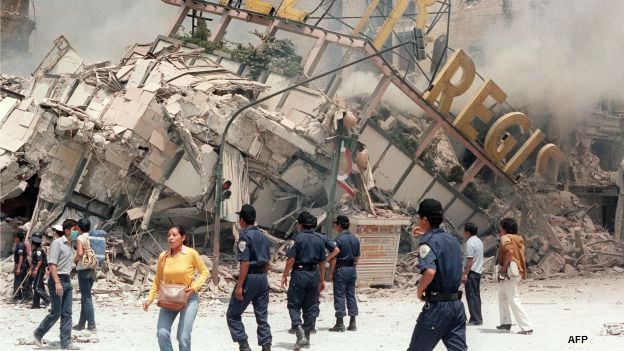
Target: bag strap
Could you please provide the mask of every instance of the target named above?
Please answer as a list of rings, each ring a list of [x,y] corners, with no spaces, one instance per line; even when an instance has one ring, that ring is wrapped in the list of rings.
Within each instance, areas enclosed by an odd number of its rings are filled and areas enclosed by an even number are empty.
[[[162,278],[161,281],[161,285],[165,283],[164,278],[164,269],[166,262],[167,257],[169,256],[170,252],[171,251],[168,250],[164,251],[164,255],[162,264],[160,268],[161,270],[161,274]]]

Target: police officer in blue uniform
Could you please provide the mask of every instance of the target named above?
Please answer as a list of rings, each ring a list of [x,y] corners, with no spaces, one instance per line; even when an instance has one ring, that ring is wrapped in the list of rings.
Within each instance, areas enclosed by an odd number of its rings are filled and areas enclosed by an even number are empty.
[[[232,294],[227,311],[227,322],[233,341],[239,344],[240,351],[251,351],[241,317],[248,305],[252,303],[258,326],[257,330],[258,344],[262,347],[262,351],[271,351],[272,336],[268,320],[269,288],[267,274],[269,269],[270,251],[270,243],[267,237],[255,227],[256,211],[251,205],[243,205],[240,211],[236,212],[239,216],[239,224],[242,229],[237,246],[237,258],[240,263],[240,270],[238,282]]]
[[[40,301],[43,300],[45,305],[49,305],[50,301],[49,297],[45,290],[45,286],[44,279],[47,266],[47,257],[45,252],[42,248],[42,233],[35,233],[31,239],[32,247],[31,262],[32,266],[31,273],[31,277],[33,277],[33,292],[32,309],[36,309],[40,308]]]
[[[345,306],[345,299],[350,321],[347,330],[352,331],[356,331],[356,317],[358,314],[358,308],[355,293],[355,288],[357,276],[356,269],[360,255],[360,243],[358,238],[348,231],[350,224],[349,218],[343,215],[339,215],[334,222],[336,232],[339,233],[336,238],[337,245],[339,249],[339,253],[335,259],[331,261],[330,268],[330,280],[333,281],[334,304],[336,320],[336,324],[328,331],[339,332],[345,332],[345,327],[343,319],[347,313]]]
[[[24,242],[25,234],[23,231],[19,231],[14,237],[15,242],[14,259],[15,266],[14,271],[14,283],[13,300],[15,301],[22,300],[26,294],[24,285],[26,284],[25,280],[28,272],[28,265],[27,250],[26,246]]]
[[[420,227],[426,233],[420,238],[419,249],[419,266],[422,276],[417,292],[419,299],[425,302],[424,306],[417,320],[408,351],[429,351],[434,349],[437,344],[441,339],[448,350],[457,351],[467,350],[465,331],[466,316],[459,289],[461,283],[462,269],[462,258],[460,245],[458,239],[439,227],[443,220],[443,208],[439,201],[432,199],[426,199],[419,204],[418,214],[420,219]]]
[[[320,277],[324,277],[326,256],[325,251],[325,239],[323,235],[314,231],[317,225],[317,219],[307,211],[302,211],[297,218],[300,233],[296,235],[286,254],[288,258],[282,277],[281,285],[284,289],[288,282],[288,274],[292,271],[290,284],[288,285],[287,302],[291,323],[295,327],[296,341],[294,351],[310,345],[310,333],[313,327],[316,316],[314,306],[319,297],[320,292],[325,288],[324,280]]]

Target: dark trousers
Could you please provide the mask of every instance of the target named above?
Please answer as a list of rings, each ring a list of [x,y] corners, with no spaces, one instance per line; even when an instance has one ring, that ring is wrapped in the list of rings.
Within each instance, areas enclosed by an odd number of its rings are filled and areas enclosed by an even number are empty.
[[[26,291],[26,287],[25,286],[27,282],[23,280],[25,280],[28,271],[28,267],[26,266],[22,266],[19,274],[18,275],[16,270],[14,276],[14,286],[13,295],[14,299],[23,299]]]
[[[70,279],[68,275],[63,275],[59,277],[63,292],[61,296],[57,295],[54,281],[51,276],[48,281],[48,286],[50,293],[51,306],[50,311],[34,332],[35,337],[41,338],[47,333],[60,318],[61,322],[60,327],[60,344],[63,349],[71,343],[72,317],[72,287]]]
[[[269,289],[267,274],[248,274],[243,287],[243,300],[237,300],[233,291],[226,315],[228,327],[233,341],[238,342],[248,339],[241,316],[251,302],[253,306],[256,319],[258,344],[261,346],[272,344],[272,336],[268,319]]]
[[[287,307],[289,311],[292,326],[295,328],[302,324],[305,331],[311,331],[314,327],[314,322],[316,318],[316,312],[314,307],[320,295],[320,275],[319,271],[306,271],[296,270],[291,273],[291,278],[287,294]]]
[[[358,316],[358,308],[355,293],[355,288],[357,276],[355,267],[340,267],[335,270],[333,276],[333,287],[334,299],[335,317],[342,318],[347,315],[347,311],[345,308],[345,301],[349,316]]]
[[[94,315],[94,310],[92,294],[92,288],[96,280],[97,272],[93,269],[77,270],[79,287],[81,296],[81,310],[78,325],[83,326],[87,323],[90,328],[94,328],[96,327]]]
[[[40,300],[43,300],[45,304],[49,304],[50,298],[45,290],[44,275],[45,277],[45,267],[41,267],[35,276],[33,291],[33,298],[32,307],[36,308],[40,308]]]
[[[463,303],[459,300],[454,301],[450,301],[426,303],[418,317],[411,340],[408,351],[432,351],[441,339],[445,346],[450,351],[463,351],[467,350],[466,337],[465,313]]]
[[[470,271],[468,275],[466,285],[465,283],[466,291],[466,298],[470,316],[469,322],[482,323],[483,321],[481,311],[480,283],[481,278],[481,274],[471,271]]]

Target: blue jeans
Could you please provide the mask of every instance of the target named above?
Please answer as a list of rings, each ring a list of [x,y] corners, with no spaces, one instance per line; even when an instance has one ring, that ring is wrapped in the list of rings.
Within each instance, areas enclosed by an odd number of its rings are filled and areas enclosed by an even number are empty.
[[[96,271],[93,269],[77,270],[79,287],[81,296],[81,310],[78,325],[83,328],[86,322],[91,329],[96,327],[94,315],[93,299],[91,290],[96,280]]]
[[[195,292],[189,299],[187,305],[182,311],[178,312],[171,311],[165,308],[160,309],[157,328],[157,334],[159,346],[161,351],[173,351],[171,340],[171,329],[176,316],[180,315],[177,332],[177,338],[179,346],[179,351],[191,351],[191,336],[193,324],[197,314],[199,302],[197,294]]]
[[[71,343],[72,317],[72,287],[70,279],[68,275],[60,275],[59,278],[63,291],[62,296],[57,295],[54,281],[51,276],[48,281],[48,286],[50,293],[50,302],[51,300],[50,312],[40,324],[34,332],[35,337],[41,338],[47,333],[58,320],[59,318],[61,319],[60,332],[60,344],[63,349]]]

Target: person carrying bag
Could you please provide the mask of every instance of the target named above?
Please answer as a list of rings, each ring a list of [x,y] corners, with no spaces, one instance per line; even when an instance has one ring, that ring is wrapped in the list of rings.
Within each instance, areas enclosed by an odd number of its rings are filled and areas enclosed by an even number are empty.
[[[159,347],[161,351],[173,351],[171,340],[171,330],[174,321],[179,314],[177,337],[180,351],[191,351],[191,336],[192,328],[199,306],[198,292],[209,277],[210,273],[197,251],[184,245],[187,235],[181,226],[172,226],[168,231],[169,250],[160,254],[157,265],[156,275],[147,299],[143,304],[143,309],[147,312],[152,302],[157,299],[157,306],[161,307],[158,318],[157,333]],[[196,271],[200,274],[195,278]]]

